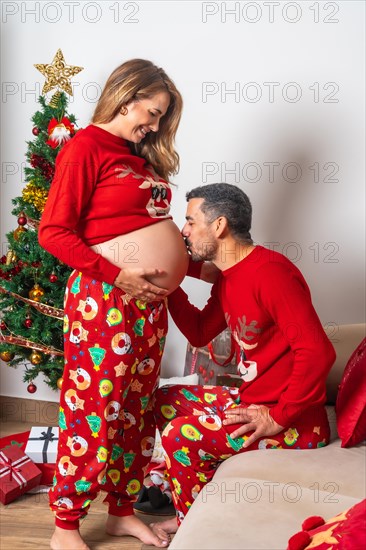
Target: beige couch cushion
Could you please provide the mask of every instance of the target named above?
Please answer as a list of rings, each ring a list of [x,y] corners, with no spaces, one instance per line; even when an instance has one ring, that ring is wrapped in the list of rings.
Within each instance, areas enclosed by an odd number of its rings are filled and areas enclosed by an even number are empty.
[[[321,491],[317,494],[320,504],[314,505],[314,491],[303,487],[300,492],[291,493],[287,485],[280,484],[275,486],[271,492],[261,479],[256,481],[249,479],[241,478],[236,481],[237,489],[232,495],[228,494],[223,498],[222,493],[218,493],[207,498],[206,502],[202,502],[203,492],[196,499],[187,517],[178,531],[169,547],[170,550],[255,550],[259,549],[274,550],[285,550],[289,538],[301,529],[301,525],[305,518],[311,515],[319,515],[328,519],[349,508],[358,502],[356,498],[341,496],[335,502],[323,503],[330,495]],[[232,479],[230,484],[226,483],[227,491],[234,488]],[[241,498],[236,498],[236,494],[240,494]],[[256,500],[256,495],[260,495],[260,499]]]
[[[332,484],[336,485],[335,493],[361,499],[364,498],[366,484],[365,459],[366,445],[343,449],[339,446],[342,442],[338,439],[326,447],[310,450],[273,450],[253,451],[232,457],[221,464],[215,475],[215,480],[245,477],[283,483],[295,482],[302,487],[309,487],[313,484],[318,483],[319,490],[332,491]]]
[[[354,505],[365,497],[366,477],[366,445],[344,449],[340,448],[340,439],[333,440],[337,431],[333,430],[332,443],[326,447],[312,450],[268,450],[248,452],[232,457],[220,465],[212,481],[200,493],[169,547],[173,550],[230,550],[285,549],[289,538],[300,529],[304,519],[315,514],[328,519]],[[365,335],[365,324],[335,326],[334,331],[327,331],[338,355],[327,381],[327,398],[329,404],[335,405],[337,392],[347,361]],[[327,407],[331,422],[334,426],[334,406]]]
[[[342,450],[338,440],[328,446],[314,450],[269,450],[248,452],[231,458],[224,462],[217,471],[213,481],[206,486],[198,496],[169,548],[177,550],[193,550],[200,549],[221,550],[242,549],[285,549],[289,538],[300,529],[304,519],[313,515],[319,515],[327,519],[349,508],[365,497],[365,445]]]

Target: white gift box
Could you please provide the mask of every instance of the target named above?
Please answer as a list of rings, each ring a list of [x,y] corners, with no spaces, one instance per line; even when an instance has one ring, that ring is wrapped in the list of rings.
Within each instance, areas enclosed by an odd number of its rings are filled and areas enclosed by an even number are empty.
[[[56,463],[59,432],[59,427],[32,427],[24,453],[36,463],[48,463],[52,464]]]

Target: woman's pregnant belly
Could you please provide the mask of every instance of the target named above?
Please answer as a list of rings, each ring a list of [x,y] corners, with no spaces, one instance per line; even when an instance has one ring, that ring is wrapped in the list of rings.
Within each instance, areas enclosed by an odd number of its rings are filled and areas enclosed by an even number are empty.
[[[135,267],[144,268],[157,268],[164,271],[163,274],[147,278],[150,282],[162,288],[166,289],[171,293],[180,285],[186,274],[188,267],[188,252],[183,238],[179,229],[172,220],[165,220],[132,232],[119,236],[100,244],[92,246],[92,249],[122,269]]]

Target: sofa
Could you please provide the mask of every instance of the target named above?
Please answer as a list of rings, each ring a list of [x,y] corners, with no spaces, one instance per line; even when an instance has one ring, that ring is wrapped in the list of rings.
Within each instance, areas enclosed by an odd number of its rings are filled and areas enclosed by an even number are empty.
[[[350,508],[365,498],[366,486],[366,450],[365,441],[348,448],[342,448],[337,432],[335,410],[337,391],[349,358],[365,336],[365,324],[337,326],[330,337],[336,351],[337,357],[327,380],[327,409],[331,427],[331,441],[328,446],[311,450],[272,450],[250,451],[230,458],[220,465],[213,478],[197,497],[169,547],[172,550],[202,550],[261,549],[274,550],[287,548],[290,537],[299,531],[304,520],[310,516],[320,516],[326,520]]]

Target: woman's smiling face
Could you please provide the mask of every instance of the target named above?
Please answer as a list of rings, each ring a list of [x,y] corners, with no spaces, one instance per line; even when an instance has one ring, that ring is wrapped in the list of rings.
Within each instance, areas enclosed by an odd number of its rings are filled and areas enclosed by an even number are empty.
[[[140,143],[150,131],[157,132],[159,128],[160,119],[166,114],[170,101],[170,96],[168,92],[162,91],[149,98],[133,101],[126,106],[127,114],[118,114],[115,120],[118,126],[118,135],[128,141],[135,143]]]

